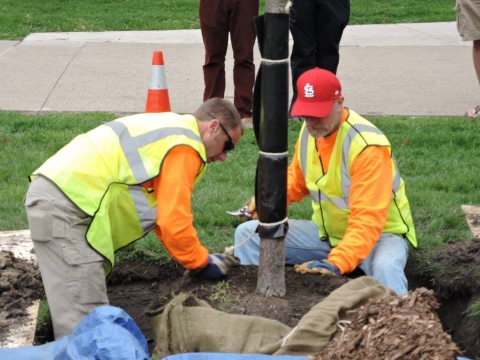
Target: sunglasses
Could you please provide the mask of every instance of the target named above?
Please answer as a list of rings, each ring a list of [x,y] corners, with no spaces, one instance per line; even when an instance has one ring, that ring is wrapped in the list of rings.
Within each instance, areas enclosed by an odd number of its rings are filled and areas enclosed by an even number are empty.
[[[235,145],[231,137],[225,128],[219,120],[219,125],[227,137],[229,139],[224,143],[223,152],[228,152],[234,149],[235,147]],[[218,119],[214,116],[208,112],[207,113],[208,115],[214,119]]]

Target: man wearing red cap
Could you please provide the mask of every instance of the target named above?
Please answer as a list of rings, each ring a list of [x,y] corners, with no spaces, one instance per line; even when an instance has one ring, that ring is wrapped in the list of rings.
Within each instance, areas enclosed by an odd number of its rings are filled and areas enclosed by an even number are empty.
[[[300,201],[307,195],[311,196],[313,212],[312,220],[289,220],[289,231],[285,241],[286,264],[295,265],[296,272],[338,275],[350,273],[358,267],[367,275],[375,277],[382,284],[388,286],[400,294],[406,294],[408,290],[404,269],[408,255],[408,242],[416,248],[417,242],[413,222],[404,184],[393,156],[390,143],[384,134],[370,122],[351,110],[345,107],[339,80],[332,72],[315,67],[301,75],[297,82],[298,97],[292,108],[292,116],[301,117],[304,121],[295,149],[295,153],[288,171],[288,204]],[[256,235],[243,246],[236,249],[235,253],[243,265],[258,264],[259,254],[259,239]],[[236,228],[235,243],[239,244],[256,230],[258,221],[249,221]]]

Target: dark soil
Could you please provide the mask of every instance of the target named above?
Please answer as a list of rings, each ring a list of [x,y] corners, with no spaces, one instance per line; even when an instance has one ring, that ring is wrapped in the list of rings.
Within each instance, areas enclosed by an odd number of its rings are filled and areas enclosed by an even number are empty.
[[[172,261],[160,266],[137,262],[125,262],[117,264],[108,280],[108,294],[111,304],[125,310],[134,320],[149,341],[150,349],[154,347],[151,320],[144,312],[166,303],[176,294],[183,292],[191,292],[199,298],[208,301],[214,308],[230,313],[261,316],[277,320],[291,327],[295,326],[300,318],[332,291],[350,280],[346,277],[337,277],[296,274],[292,267],[287,267],[285,274],[287,295],[283,298],[266,298],[256,293],[258,267],[254,266],[241,266],[234,269],[224,282],[207,281],[186,275],[183,268]],[[412,251],[406,270],[410,289],[425,287],[434,291],[436,299],[440,305],[437,312],[445,330],[463,351],[465,356],[473,358],[480,355],[480,320],[476,322],[464,312],[474,301],[480,301],[480,239],[452,241],[440,248],[427,251]],[[421,277],[416,276],[419,257],[431,259],[432,274]],[[1,304],[4,292],[0,296],[0,318],[10,316],[11,311]],[[29,290],[19,290],[20,294],[24,293],[26,307],[32,297]],[[33,278],[38,278],[38,270],[32,266],[31,273]],[[36,289],[37,298],[43,296],[43,289]],[[1,268],[0,285],[4,278],[4,268]],[[3,330],[0,326],[0,338]],[[9,280],[13,285],[16,280]],[[412,332],[418,330],[412,327]],[[357,272],[354,276],[362,275]]]
[[[20,318],[28,316],[27,309],[33,302],[43,296],[44,291],[39,270],[37,266],[22,259],[16,258],[12,252],[4,251],[0,251],[0,344],[6,340],[6,331],[16,325]]]
[[[144,314],[145,308],[155,308],[166,303],[176,294],[183,292],[191,292],[199,298],[207,301],[216,309],[230,313],[261,316],[279,321],[293,328],[302,316],[331,292],[348,281],[348,277],[335,277],[297,274],[291,267],[286,267],[285,278],[287,294],[284,298],[266,298],[256,293],[258,266],[241,266],[233,270],[226,280],[226,285],[222,286],[217,282],[207,281],[186,276],[183,268],[172,262],[160,267],[139,263],[125,263],[115,268],[109,279],[109,297],[111,304],[122,308],[133,317],[147,339],[152,340],[151,318]],[[434,291],[440,306],[437,312],[445,330],[453,339],[467,357],[474,358],[480,355],[480,320],[475,321],[464,313],[472,303],[480,300],[480,239],[468,240],[452,241],[440,248],[424,251],[412,252],[406,271],[410,290],[425,287]],[[416,276],[417,257],[427,256],[436,265],[431,268],[439,270],[423,278]],[[362,275],[357,272],[353,276]]]

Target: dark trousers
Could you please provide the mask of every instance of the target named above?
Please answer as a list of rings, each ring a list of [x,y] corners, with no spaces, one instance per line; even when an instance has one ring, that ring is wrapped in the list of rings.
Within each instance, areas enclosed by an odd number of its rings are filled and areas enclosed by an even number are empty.
[[[253,88],[255,80],[255,69],[253,51],[256,35],[254,17],[258,15],[259,7],[259,0],[200,0],[199,16],[202,35],[205,48],[205,62],[203,67],[205,87],[204,96],[204,101],[214,97],[224,98],[225,88],[225,60],[228,44],[228,37],[230,33],[234,59],[233,77],[234,85],[234,104],[242,117],[251,116],[253,93]]]
[[[296,83],[300,75],[304,72],[313,68],[318,67],[336,73],[339,61],[339,46],[343,31],[349,22],[350,12],[350,0],[295,0],[290,12],[290,29],[293,40],[293,47],[291,55],[291,69],[292,75],[293,95],[291,105],[292,106],[297,97]]]

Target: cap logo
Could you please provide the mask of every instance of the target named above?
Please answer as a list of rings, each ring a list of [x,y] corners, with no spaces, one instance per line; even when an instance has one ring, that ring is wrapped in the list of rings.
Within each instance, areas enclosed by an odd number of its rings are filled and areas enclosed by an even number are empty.
[[[338,90],[335,91],[335,96],[339,94],[341,92]]]
[[[314,97],[314,90],[313,86],[308,83],[305,84],[304,90],[305,98],[310,98]]]

